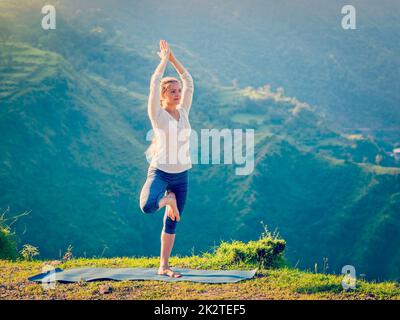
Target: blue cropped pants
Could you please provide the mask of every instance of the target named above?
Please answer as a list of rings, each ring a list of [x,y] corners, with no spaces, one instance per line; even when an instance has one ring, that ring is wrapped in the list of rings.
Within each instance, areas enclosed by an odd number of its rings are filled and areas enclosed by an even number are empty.
[[[150,166],[148,169],[147,178],[141,191],[140,196],[140,207],[143,213],[147,213],[148,214],[156,212],[159,208],[159,200],[165,195],[167,191],[172,191],[176,196],[177,205],[180,215],[182,216],[187,196],[188,184],[188,170],[178,173],[168,173],[157,168]],[[163,232],[170,234],[175,234],[175,231],[177,223],[168,217],[165,210],[163,221]]]

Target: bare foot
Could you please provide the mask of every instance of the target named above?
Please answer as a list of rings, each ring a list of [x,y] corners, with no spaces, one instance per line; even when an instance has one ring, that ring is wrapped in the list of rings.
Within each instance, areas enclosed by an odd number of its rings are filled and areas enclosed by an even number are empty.
[[[168,267],[160,267],[158,270],[158,274],[161,275],[165,275],[173,278],[177,278],[182,276],[179,272],[175,272]]]
[[[176,197],[174,193],[170,191],[169,191],[165,197],[168,199],[167,212],[167,214],[172,220],[180,221],[180,214],[177,206]]]

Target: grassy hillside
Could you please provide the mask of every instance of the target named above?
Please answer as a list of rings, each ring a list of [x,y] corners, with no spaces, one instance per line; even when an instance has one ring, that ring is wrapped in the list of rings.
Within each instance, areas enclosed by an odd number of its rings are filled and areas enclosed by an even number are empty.
[[[31,243],[40,244],[43,253],[55,256],[72,238],[71,245],[84,244],[88,253],[102,252],[106,243],[93,243],[92,239],[119,239],[124,242],[117,246],[124,247],[139,240],[130,230],[142,224],[131,220],[129,210],[138,195],[138,190],[132,195],[132,183],[139,184],[137,172],[146,170],[142,155],[146,147],[144,139],[145,125],[145,114],[143,110],[143,97],[139,94],[130,95],[128,91],[110,86],[99,78],[79,73],[60,55],[19,43],[9,43],[6,47],[12,54],[12,64],[0,67],[0,72],[8,81],[0,83],[0,126],[3,132],[2,145],[1,188],[8,192],[2,192],[1,203],[10,206],[12,214],[31,209],[31,214],[17,225],[18,235],[25,239],[34,239]],[[79,225],[85,225],[89,241],[83,240]],[[109,225],[106,238],[102,235],[101,226]]]
[[[374,283],[358,280],[356,284],[356,290],[346,291],[341,287],[342,276],[308,272],[293,268],[271,269],[259,269],[253,279],[233,284],[206,284],[187,282],[171,283],[160,281],[120,281],[85,282],[69,284],[57,284],[54,290],[45,290],[41,285],[27,281],[28,277],[41,272],[45,261],[25,262],[11,262],[0,259],[0,299],[131,299],[152,300],[163,299],[170,300],[193,299],[236,299],[240,300],[273,299],[301,299],[307,300],[311,299],[346,300],[359,300],[400,299],[400,288],[398,283],[387,282],[381,283]],[[157,268],[159,262],[157,258],[114,258],[110,259],[80,259],[72,260],[58,266],[63,269],[79,267],[142,267]],[[209,259],[195,256],[175,257],[171,259],[171,266],[199,269],[220,269],[220,266],[210,264]],[[108,294],[101,294],[101,288],[104,284],[112,287],[112,292]],[[254,266],[232,265],[230,269],[250,269]]]

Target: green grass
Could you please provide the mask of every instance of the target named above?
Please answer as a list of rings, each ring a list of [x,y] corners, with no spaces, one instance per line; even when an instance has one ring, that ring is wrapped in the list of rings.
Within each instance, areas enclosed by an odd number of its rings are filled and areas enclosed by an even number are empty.
[[[246,243],[239,241],[223,242],[210,253],[205,253],[201,256],[171,257],[169,264],[173,267],[214,270],[257,270],[255,277],[251,279],[232,284],[209,284],[184,281],[179,282],[149,281],[107,281],[85,282],[66,284],[57,283],[53,289],[47,289],[39,284],[26,280],[31,276],[42,272],[44,266],[48,265],[52,261],[0,260],[0,299],[134,299],[147,300],[166,299],[170,300],[189,299],[236,299],[304,299],[400,299],[400,285],[394,282],[374,283],[363,281],[357,281],[355,290],[349,291],[344,290],[341,284],[343,277],[339,275],[317,274],[288,267],[282,256],[286,243],[278,234],[272,234],[266,230],[257,241],[250,241]],[[118,257],[116,258],[71,258],[65,262],[60,261],[58,267],[64,270],[73,268],[86,267],[133,268],[138,267],[157,268],[159,264],[159,257]],[[108,294],[101,293],[100,288],[104,285],[112,287],[112,292]]]
[[[350,299],[400,299],[400,288],[398,283],[387,282],[383,283],[371,283],[358,280],[355,290],[347,292],[341,286],[342,276],[322,274],[316,274],[286,267],[278,269],[259,269],[253,279],[231,284],[208,284],[188,282],[140,281],[110,281],[84,282],[68,284],[56,284],[55,288],[47,290],[40,285],[27,280],[28,277],[41,272],[44,261],[29,262],[25,261],[15,262],[0,260],[0,299],[134,299],[147,300],[166,299],[170,300],[189,299],[289,299],[326,299],[335,300]],[[57,266],[63,269],[79,267],[147,267],[156,268],[158,264],[158,258],[143,258],[74,259]],[[212,265],[209,258],[192,256],[190,257],[172,257],[170,262],[173,267],[180,267],[202,269],[206,268],[219,269],[217,265]],[[112,294],[101,294],[99,288],[105,284],[112,287]],[[244,269],[245,265],[231,265],[231,269]]]

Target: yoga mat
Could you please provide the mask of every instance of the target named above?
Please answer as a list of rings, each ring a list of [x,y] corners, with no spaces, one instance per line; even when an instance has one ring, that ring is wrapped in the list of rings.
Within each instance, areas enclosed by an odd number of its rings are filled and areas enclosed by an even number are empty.
[[[182,277],[174,278],[157,274],[158,268],[77,268],[64,270],[57,268],[52,272],[41,273],[31,277],[28,280],[41,283],[47,283],[57,281],[61,283],[70,283],[82,281],[116,280],[116,281],[129,280],[148,280],[179,281],[187,281],[207,283],[233,283],[252,278],[255,274],[257,270],[246,271],[238,270],[198,270],[172,267],[171,269],[182,274]]]

